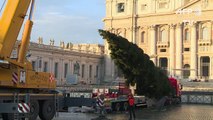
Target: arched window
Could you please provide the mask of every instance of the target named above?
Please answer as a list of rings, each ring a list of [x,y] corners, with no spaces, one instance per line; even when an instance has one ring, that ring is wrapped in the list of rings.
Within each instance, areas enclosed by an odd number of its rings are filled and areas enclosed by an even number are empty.
[[[167,31],[164,29],[160,31],[160,40],[161,42],[165,42],[168,41],[168,31]]]
[[[210,38],[209,29],[206,27],[204,27],[202,28],[201,39],[205,40],[209,40]]]
[[[142,32],[141,35],[141,43],[144,43],[145,39],[145,32]]]
[[[184,40],[188,41],[190,38],[190,33],[188,27],[187,29],[185,29],[184,34],[185,36],[184,35]]]

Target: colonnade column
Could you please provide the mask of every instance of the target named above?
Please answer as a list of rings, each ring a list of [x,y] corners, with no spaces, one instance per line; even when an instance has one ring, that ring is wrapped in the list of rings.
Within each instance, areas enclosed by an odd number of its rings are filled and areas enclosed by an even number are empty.
[[[176,72],[175,72],[178,77],[182,77],[182,23],[178,23],[176,26]]]
[[[175,65],[174,67],[175,59],[175,46],[174,35],[175,37],[174,31],[175,33],[174,29],[175,25],[171,24],[170,27],[170,65],[169,69],[170,75],[174,76],[172,75],[174,75],[174,71]]]
[[[68,72],[69,70],[68,74],[73,74],[73,70],[72,67],[73,69],[72,65],[72,61],[70,59],[69,61],[69,66],[68,64],[69,67]]]
[[[49,69],[48,67],[49,70],[47,71],[53,74],[54,74],[54,67],[52,66],[54,66],[53,62],[53,58],[51,58],[53,57],[49,58],[49,67],[48,65]]]
[[[151,59],[155,65],[157,65],[156,60],[156,56],[157,58],[156,53],[156,36],[155,32],[156,34],[156,29],[155,25],[153,25],[149,27],[150,29],[150,53]]]
[[[191,42],[190,55],[190,70],[191,68],[190,73],[190,77],[191,79],[195,79],[197,75],[197,51],[196,42],[197,44],[196,39],[196,23],[193,23],[191,27],[191,40],[190,44]]]
[[[57,69],[59,69],[58,73],[59,78],[58,76],[60,83],[60,85],[62,85],[64,80],[64,71],[65,73],[64,68],[64,60],[62,59],[61,58],[58,64],[59,68]],[[59,73],[61,73],[63,74],[59,74]]]

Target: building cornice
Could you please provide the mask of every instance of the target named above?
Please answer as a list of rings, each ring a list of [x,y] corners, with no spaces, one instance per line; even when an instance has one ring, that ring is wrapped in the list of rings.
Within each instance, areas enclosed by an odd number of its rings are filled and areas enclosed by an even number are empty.
[[[64,49],[60,47],[56,46],[41,44],[36,43],[32,42],[30,42],[29,49],[27,50],[38,52],[56,54],[66,55],[75,56],[80,56],[94,58],[100,58],[104,55],[104,51],[103,53],[101,52],[94,52],[87,50],[89,51],[84,50],[72,49]],[[91,45],[96,45],[102,47],[104,46],[97,44],[93,44]],[[16,46],[17,48],[17,46],[20,42],[21,41],[17,41]]]

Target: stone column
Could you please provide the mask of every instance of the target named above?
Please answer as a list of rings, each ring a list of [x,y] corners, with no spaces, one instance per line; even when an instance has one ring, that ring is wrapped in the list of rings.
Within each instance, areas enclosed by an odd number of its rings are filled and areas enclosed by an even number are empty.
[[[150,35],[150,57],[154,64],[156,65],[156,56],[157,58],[156,53],[156,36],[155,32],[156,34],[156,29],[155,25],[153,25],[149,27],[150,31],[149,29]]]
[[[197,69],[198,67],[197,71],[199,79],[200,79],[201,75],[201,66],[200,68],[201,64],[201,56],[197,56],[198,60],[197,65],[198,63],[198,65]]]
[[[90,78],[89,75],[90,71],[89,66],[90,66],[90,62],[87,62],[86,69],[86,79],[85,80],[87,81],[85,81],[87,84]]]
[[[62,59],[61,58],[58,64],[59,66],[58,73],[59,77],[60,85],[62,85],[64,78],[64,60]]]
[[[48,65],[49,69],[48,71],[53,74],[54,74],[54,67],[52,66],[54,66],[53,62],[53,58],[51,58],[53,57],[49,58],[49,67]]]
[[[69,60],[68,69],[68,74],[73,74],[72,66],[72,62],[73,61]]]
[[[183,46],[182,41],[182,23],[178,23],[176,27],[176,69],[177,69],[175,73],[176,73],[176,76],[181,77],[182,77],[182,69],[181,71],[182,67],[182,44]]]
[[[169,71],[170,70],[169,72],[171,73],[169,74],[173,76],[174,75],[174,71],[175,65],[174,67],[175,59],[175,39],[174,41],[175,33],[174,35],[175,32],[174,27],[175,27],[172,23],[170,26],[170,39],[169,37],[170,40],[170,44],[169,42],[170,46],[170,61],[169,59],[170,63]]]
[[[91,82],[94,83],[96,83],[96,76],[95,78],[96,74],[96,63],[93,63],[92,67],[93,71],[92,74],[92,78]]]
[[[190,73],[190,77],[191,79],[195,79],[197,76],[197,56],[196,52],[197,54],[197,50],[196,43],[197,43],[196,36],[196,23],[193,23],[191,27],[191,40],[190,44],[191,42],[190,53],[190,70],[191,68]]]

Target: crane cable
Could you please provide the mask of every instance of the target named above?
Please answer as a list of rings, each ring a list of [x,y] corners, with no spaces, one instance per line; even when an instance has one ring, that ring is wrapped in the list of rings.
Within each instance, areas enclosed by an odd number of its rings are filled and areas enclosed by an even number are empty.
[[[6,0],[4,0],[4,1],[1,7],[0,12],[1,12],[6,2]]]

